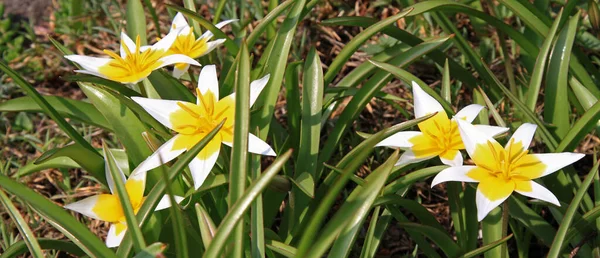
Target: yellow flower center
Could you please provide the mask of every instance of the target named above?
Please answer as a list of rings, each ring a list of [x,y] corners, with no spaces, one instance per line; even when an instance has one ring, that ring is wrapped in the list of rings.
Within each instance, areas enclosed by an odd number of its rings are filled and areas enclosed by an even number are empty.
[[[515,142],[512,138],[505,148],[501,146],[496,142],[488,142],[485,144],[478,144],[475,149],[474,154],[472,158],[477,166],[466,174],[468,176],[480,182],[480,190],[490,200],[497,200],[516,190],[527,192],[531,191],[531,186],[530,181],[541,176],[546,167],[535,155],[528,154],[528,150],[523,148],[522,142]]]
[[[417,157],[434,156],[439,156],[449,160],[453,159],[459,150],[464,149],[464,145],[461,139],[457,123],[448,118],[444,112],[439,112],[438,114],[418,124],[418,126],[423,134],[413,137],[409,140],[413,145],[411,149]]]
[[[197,104],[182,102],[177,103],[181,109],[171,114],[170,119],[173,130],[179,133],[179,138],[174,142],[173,150],[186,149],[190,149],[218,125],[224,119],[226,119],[225,124],[213,140],[218,139],[220,144],[220,141],[232,142],[233,134],[235,103],[233,97],[227,97],[215,102],[216,96],[209,90],[203,95],[197,90],[199,103]]]
[[[142,52],[140,52],[140,37],[136,36],[136,49],[132,52],[124,42],[121,42],[122,46],[125,50],[126,56],[122,57],[114,52],[109,50],[104,50],[105,53],[114,59],[109,62],[105,65],[99,68],[98,72],[104,75],[109,79],[123,83],[135,83],[150,75],[151,72],[159,67],[162,63],[161,58],[165,56],[166,51],[160,50],[154,50],[149,48]]]
[[[192,28],[190,26],[188,35],[178,35],[175,41],[171,46],[167,53],[168,54],[182,54],[194,59],[204,55],[208,48],[207,44],[208,38],[196,39],[195,35]],[[180,63],[175,65],[178,69],[182,69],[188,64]]]

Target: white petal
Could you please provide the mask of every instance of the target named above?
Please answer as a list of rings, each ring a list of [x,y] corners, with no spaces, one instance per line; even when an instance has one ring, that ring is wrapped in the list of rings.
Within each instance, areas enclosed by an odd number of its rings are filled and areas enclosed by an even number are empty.
[[[476,166],[456,166],[454,167],[450,167],[443,170],[436,175],[431,184],[432,189],[436,185],[445,182],[452,182],[450,181],[459,182],[478,182],[471,178],[466,175],[472,169],[476,168]]]
[[[248,151],[252,153],[268,156],[276,156],[276,154],[272,148],[265,142],[256,136],[250,133],[249,135],[248,142]]]
[[[95,195],[76,202],[65,205],[64,208],[80,213],[86,216],[91,218],[100,220],[99,216],[92,210],[97,202],[98,200],[99,195]]]
[[[464,120],[470,123],[476,118],[479,113],[484,107],[480,105],[476,104],[471,104],[458,111],[453,118],[460,119]]]
[[[83,69],[92,72],[96,74],[99,74],[98,69],[103,66],[105,65],[113,59],[108,58],[104,58],[92,57],[81,55],[66,55],[65,58],[80,65]]]
[[[194,183],[194,190],[200,188],[214,166],[217,160],[220,151],[218,148],[217,151],[213,153],[205,159],[201,159],[196,157],[189,163],[189,167],[191,172]]]
[[[226,25],[233,22],[238,21],[237,19],[230,19],[232,20],[227,20],[220,22],[215,25],[216,28],[220,29]],[[200,36],[199,39],[207,38],[209,39],[213,37],[213,33],[209,30],[208,30]]]
[[[174,67],[173,73],[173,77],[177,78],[178,79],[184,74],[188,71],[190,65],[188,64],[186,64],[184,69],[181,70],[177,68],[177,66]]]
[[[189,27],[183,26],[185,27],[178,28],[171,30],[168,34],[153,45],[150,47],[155,50],[159,50],[168,51],[169,49],[175,41],[179,33],[180,32],[184,30],[189,30]]]
[[[482,221],[488,213],[501,204],[510,196],[510,194],[498,200],[494,201],[489,200],[478,188],[476,192],[476,199],[477,213],[478,221]]]
[[[496,142],[494,139],[484,134],[476,128],[471,124],[465,121],[458,119],[457,122],[461,137],[465,146],[466,151],[467,151],[470,157],[473,157],[475,148],[477,144],[487,144],[488,141],[492,142]]]
[[[184,17],[179,11],[175,16],[172,22],[172,24],[170,30],[171,31],[175,30],[176,29],[185,27],[189,27],[189,25]],[[185,31],[180,31],[183,32]]]
[[[422,89],[417,83],[413,81],[412,83],[412,87],[414,102],[414,108],[415,118],[419,118],[432,113],[439,112],[445,112],[443,108],[440,103],[424,91]]]
[[[106,156],[105,158],[105,176],[107,180],[107,184],[108,184],[111,194],[115,194],[116,187],[113,176],[112,175],[109,169],[109,165],[108,164]],[[120,168],[118,168],[118,171],[121,177],[122,182],[126,182],[126,178],[124,174]]]
[[[140,48],[140,52],[143,52],[149,49],[151,49],[152,46],[148,45],[146,46],[141,46]]]
[[[116,226],[115,224],[111,224],[111,225],[108,232],[106,240],[106,246],[110,248],[119,246],[122,241],[127,229],[121,231],[120,234],[116,235]]]
[[[225,39],[216,39],[218,40],[211,41],[206,43],[206,47],[207,47],[205,51],[204,52],[200,54],[200,57],[205,55],[209,53],[224,42],[225,42]]]
[[[126,55],[125,48],[124,50],[123,44],[125,44],[129,50],[129,51],[133,53],[136,49],[136,44],[123,30],[121,33],[120,56],[124,58]]]
[[[546,165],[544,172],[537,178],[542,177],[557,171],[579,160],[585,156],[585,154],[565,152],[561,153],[555,153],[535,154],[531,154],[536,157],[543,163]]]
[[[443,164],[451,166],[462,166],[463,164],[463,160],[462,153],[459,151],[457,151],[457,152],[453,159],[451,160],[443,158],[440,155],[440,159]]]
[[[103,78],[108,79],[108,77],[98,72],[91,71],[87,70],[74,70],[74,72],[79,73],[88,74],[96,76]]]
[[[198,80],[198,89],[203,96],[210,90],[213,94],[214,99],[214,103],[218,102],[219,94],[219,87],[217,74],[215,65],[208,65],[203,67],[200,73]],[[200,98],[198,98],[197,103],[199,106],[200,102]]]
[[[422,132],[414,131],[401,131],[390,136],[375,145],[377,147],[383,147],[381,146],[396,148],[408,148],[413,146],[413,145],[409,140],[414,137],[421,135],[422,135]]]
[[[131,99],[141,106],[147,112],[159,122],[167,127],[172,129],[172,125],[170,121],[170,115],[174,112],[182,109],[177,103],[182,101],[156,99],[154,99],[139,97],[131,97]]]
[[[201,66],[201,64],[196,61],[188,56],[180,54],[172,54],[174,55],[169,55],[162,58],[158,60],[162,62],[161,65],[156,69],[161,68],[170,65],[180,63],[185,63],[197,66]]]
[[[535,132],[537,128],[537,125],[529,123],[523,123],[513,134],[511,138],[507,143],[507,144],[511,144],[509,143],[514,140],[514,143],[521,142],[522,146],[523,146],[523,150],[527,150],[529,147],[534,136]]]
[[[251,108],[259,96],[260,94],[267,84],[270,78],[270,74],[268,74],[263,77],[250,83],[250,106]]]
[[[161,146],[152,154],[141,163],[134,170],[131,174],[131,176],[136,176],[141,173],[146,173],[146,172],[172,160],[178,156],[186,150],[185,148],[176,150],[173,150],[174,143],[179,136],[180,135],[176,135],[168,141]]]
[[[171,205],[170,199],[168,195],[164,195],[156,206],[155,211],[157,211],[165,209],[171,207],[172,203]],[[178,203],[179,203],[186,198],[183,197],[174,195],[175,196],[173,196],[177,204]]]
[[[489,137],[494,137],[503,133],[507,132],[510,129],[505,127],[494,126],[478,124],[476,125],[474,125],[476,129],[483,133],[485,135]]]
[[[401,155],[395,166],[401,166],[414,163],[418,163],[418,162],[430,159],[436,156],[428,156],[417,158],[412,150],[408,149]]]
[[[532,189],[532,191],[530,192],[519,191],[517,190],[515,191],[525,196],[545,201],[551,203],[555,205],[560,206],[560,202],[559,201],[553,193],[543,186],[533,181],[530,181]]]

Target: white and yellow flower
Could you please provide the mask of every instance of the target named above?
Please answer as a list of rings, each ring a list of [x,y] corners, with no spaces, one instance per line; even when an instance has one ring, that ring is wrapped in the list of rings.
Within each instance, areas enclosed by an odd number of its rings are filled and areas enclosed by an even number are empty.
[[[420,131],[407,131],[399,132],[379,142],[376,146],[384,146],[404,149],[405,151],[398,160],[396,166],[419,162],[438,156],[443,164],[454,166],[459,166],[463,164],[463,158],[460,150],[465,148],[457,128],[457,120],[464,120],[470,124],[484,107],[480,105],[474,104],[465,107],[450,119],[439,102],[422,90],[416,82],[412,82],[412,87],[414,102],[414,109],[415,117],[419,118],[437,112],[434,116],[418,124]],[[506,132],[509,128],[485,125],[475,125],[483,132],[490,137]]]
[[[136,42],[132,41],[125,32],[121,32],[120,56],[111,50],[103,50],[110,57],[92,57],[81,55],[68,55],[64,57],[69,60],[78,64],[84,69],[81,70],[75,70],[75,72],[90,74],[125,84],[134,84],[149,76],[151,72],[165,66],[180,63],[190,64],[200,66],[198,62],[186,55],[171,53],[169,50],[176,39],[178,34],[182,30],[186,30],[186,28],[181,28],[170,32],[162,39],[153,45],[143,48],[140,44],[140,38],[136,36]]]
[[[449,181],[472,182],[478,182],[476,201],[479,222],[492,210],[503,202],[515,191],[525,196],[542,200],[560,206],[558,199],[547,189],[533,180],[552,173],[583,158],[585,154],[570,153],[529,154],[528,149],[537,127],[536,125],[525,123],[517,129],[507,144],[503,147],[496,141],[465,121],[458,121],[459,130],[467,152],[475,164],[474,166],[460,166],[447,168],[440,172],[433,180],[432,187],[440,183]]]
[[[200,187],[215,164],[219,154],[221,143],[231,146],[233,141],[233,130],[235,122],[235,93],[218,100],[219,90],[216,69],[213,64],[202,68],[198,81],[197,96],[197,103],[191,103],[182,101],[154,99],[135,97],[131,98],[140,105],[159,122],[178,133],[160,147],[142,163],[138,167],[133,173],[139,172],[143,173],[172,160],[195,145],[225,119],[225,123],[219,132],[200,152],[189,165],[196,190]],[[276,156],[273,150],[267,143],[250,133],[248,151],[253,153],[271,156]],[[269,80],[269,75],[250,83],[250,107],[253,104]]]
[[[171,32],[178,31],[176,39],[168,51],[168,54],[180,54],[188,56],[195,59],[205,55],[210,52],[223,43],[226,39],[218,39],[213,41],[209,41],[214,36],[212,32],[207,31],[197,38],[196,37],[192,27],[189,26],[185,18],[181,13],[177,13],[173,20],[171,27]],[[189,69],[189,64],[184,62],[175,65],[173,75],[176,79],[180,77]],[[214,26],[219,29],[228,24],[237,21],[236,19],[222,21]]]
[[[110,190],[110,194],[101,194],[89,197],[77,202],[65,205],[64,208],[72,210],[94,219],[105,221],[111,223],[106,240],[107,247],[117,247],[121,242],[127,229],[126,219],[116,189],[112,175],[108,169],[109,165],[105,163],[105,172],[108,185]],[[120,168],[119,171],[121,177],[124,182],[133,210],[137,214],[145,199],[144,194],[146,179],[146,173],[132,174],[125,182],[125,176]],[[171,206],[169,198],[166,194],[159,202],[155,210],[160,210],[165,209]],[[177,203],[181,202],[185,198],[178,196],[173,196]]]

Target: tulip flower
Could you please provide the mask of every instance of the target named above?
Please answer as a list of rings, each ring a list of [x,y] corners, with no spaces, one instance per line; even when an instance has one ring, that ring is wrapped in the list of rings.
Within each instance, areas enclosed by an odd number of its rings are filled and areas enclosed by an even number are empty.
[[[72,210],[91,218],[109,222],[111,223],[106,240],[107,247],[117,247],[121,242],[127,229],[126,220],[118,194],[116,192],[116,187],[112,175],[108,169],[109,165],[105,161],[105,172],[108,185],[110,190],[110,194],[103,194],[95,195],[73,203],[65,205],[64,208]],[[120,168],[118,170],[125,185],[129,199],[135,214],[139,211],[145,199],[144,194],[146,179],[146,173],[131,174],[129,178],[125,181],[125,176]],[[172,205],[166,194],[159,202],[155,210],[156,211],[168,208]],[[181,202],[185,198],[178,196],[173,196],[177,203]]]
[[[401,156],[395,166],[397,166],[420,162],[438,156],[443,164],[453,166],[459,166],[463,164],[463,158],[460,150],[464,149],[464,145],[459,134],[457,127],[457,121],[462,120],[471,123],[483,108],[481,105],[473,104],[467,106],[461,110],[453,117],[449,118],[440,103],[421,89],[421,88],[416,82],[412,82],[412,87],[414,102],[414,109],[415,117],[418,118],[437,112],[434,116],[418,124],[420,131],[405,131],[399,132],[379,142],[376,146],[384,146],[405,149],[405,152]],[[505,132],[509,129],[508,128],[485,125],[477,125],[477,128],[487,135],[492,137]]]
[[[81,55],[67,55],[65,58],[80,65],[83,69],[74,71],[81,73],[89,74],[126,84],[134,84],[139,82],[150,75],[152,71],[168,65],[179,63],[191,64],[201,66],[198,62],[185,55],[179,54],[172,54],[168,52],[180,31],[187,28],[182,28],[179,30],[173,30],[162,39],[153,45],[142,49],[138,35],[135,43],[129,38],[125,32],[121,32],[121,38],[120,55],[110,50],[103,50],[110,57],[92,57]]]
[[[492,138],[486,135],[470,124],[464,121],[458,121],[459,130],[467,152],[476,165],[450,167],[441,171],[433,180],[432,187],[440,183],[449,181],[470,182],[479,182],[476,194],[477,215],[479,222],[492,210],[506,200],[513,192],[517,192],[525,196],[541,200],[560,206],[558,199],[547,189],[533,180],[552,173],[583,158],[585,154],[567,153],[529,154],[528,149],[537,127],[533,124],[525,123],[518,128],[504,147]]]
[[[180,54],[188,56],[195,59],[205,55],[210,52],[223,43],[226,39],[219,39],[208,42],[212,39],[213,35],[212,31],[207,31],[197,38],[192,29],[188,24],[182,13],[177,13],[173,20],[171,28],[171,32],[178,31],[176,40],[170,48],[167,54]],[[189,64],[184,62],[175,65],[173,75],[176,79],[180,77],[189,69]],[[237,21],[236,19],[222,21],[214,26],[219,29],[228,24]]]
[[[162,145],[150,156],[138,166],[137,170],[143,173],[173,159],[194,146],[225,119],[225,123],[218,133],[200,152],[189,164],[195,189],[200,187],[215,164],[219,154],[221,143],[231,146],[233,142],[233,130],[235,122],[235,93],[225,97],[219,100],[218,80],[214,64],[202,68],[198,81],[197,96],[197,103],[192,103],[181,101],[153,99],[137,97],[131,98],[136,102],[158,121],[167,127],[177,132],[175,136]],[[253,153],[271,156],[275,156],[273,149],[266,143],[252,134],[249,134],[248,151]],[[250,83],[250,107],[253,104],[269,80],[269,75]]]

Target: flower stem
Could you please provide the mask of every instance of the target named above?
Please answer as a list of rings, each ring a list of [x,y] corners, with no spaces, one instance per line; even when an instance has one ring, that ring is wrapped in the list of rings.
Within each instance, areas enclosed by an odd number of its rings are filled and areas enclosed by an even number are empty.
[[[508,200],[507,200],[503,202],[502,213],[502,233],[501,238],[505,238],[507,236],[509,217],[509,211]],[[508,257],[508,249],[507,242],[506,242],[502,244],[502,251],[501,249],[502,256],[500,257],[504,258]]]
[[[140,94],[144,97],[148,97],[147,94],[145,87],[143,83],[143,81],[141,81],[137,83],[137,85],[140,91]]]

